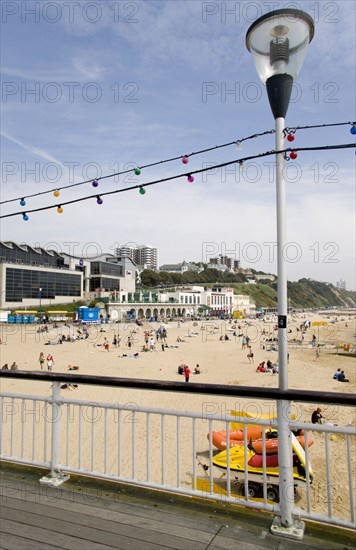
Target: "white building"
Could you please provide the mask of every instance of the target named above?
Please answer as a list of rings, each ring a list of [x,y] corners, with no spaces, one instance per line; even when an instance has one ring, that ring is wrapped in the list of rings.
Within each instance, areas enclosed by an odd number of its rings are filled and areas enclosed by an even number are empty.
[[[237,311],[242,312],[246,315],[254,315],[256,311],[256,305],[253,301],[250,296],[246,295],[234,295],[233,300],[233,305],[234,311]]]

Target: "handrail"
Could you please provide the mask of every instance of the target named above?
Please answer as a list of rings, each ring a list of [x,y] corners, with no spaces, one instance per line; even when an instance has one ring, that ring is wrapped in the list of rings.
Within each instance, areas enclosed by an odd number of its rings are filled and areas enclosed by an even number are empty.
[[[355,397],[353,393],[344,393],[313,391],[292,389],[282,391],[277,388],[265,387],[223,385],[219,384],[188,383],[146,379],[126,378],[105,376],[44,372],[0,370],[0,377],[5,378],[25,379],[54,382],[56,381],[72,383],[116,387],[132,388],[161,391],[183,392],[188,393],[221,396],[265,398],[263,399],[335,404],[355,407]]]

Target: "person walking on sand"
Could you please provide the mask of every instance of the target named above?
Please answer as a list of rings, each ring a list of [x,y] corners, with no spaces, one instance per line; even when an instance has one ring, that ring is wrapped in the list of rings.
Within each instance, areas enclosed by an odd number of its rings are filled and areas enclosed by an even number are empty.
[[[315,357],[317,361],[320,357],[320,349],[319,344],[316,348],[315,353]]]
[[[54,363],[54,359],[52,355],[50,354],[48,354],[47,357],[47,367],[48,371],[52,371],[52,370]]]
[[[248,352],[247,357],[249,361],[249,363],[254,363],[254,355],[252,351],[251,347],[249,347],[249,354]]]
[[[43,352],[41,352],[39,356],[38,362],[39,362],[41,370],[43,370],[44,369],[45,357]]]
[[[191,372],[188,366],[187,365],[184,369],[185,381],[187,383],[189,382],[190,374]]]

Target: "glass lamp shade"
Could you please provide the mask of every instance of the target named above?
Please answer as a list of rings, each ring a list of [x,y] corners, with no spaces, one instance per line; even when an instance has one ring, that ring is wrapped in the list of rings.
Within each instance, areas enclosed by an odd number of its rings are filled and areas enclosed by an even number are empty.
[[[269,13],[261,17],[252,24],[246,33],[246,48],[251,52],[257,72],[262,82],[266,83],[267,79],[275,75],[288,74],[295,80],[299,73],[306,55],[308,46],[314,35],[314,23],[312,17],[300,10],[290,9],[280,9]]]

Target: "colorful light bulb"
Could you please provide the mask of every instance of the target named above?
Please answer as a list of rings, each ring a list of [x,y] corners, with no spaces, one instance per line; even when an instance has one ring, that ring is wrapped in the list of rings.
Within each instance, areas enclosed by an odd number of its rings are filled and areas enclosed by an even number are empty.
[[[20,203],[18,203],[22,206],[25,206],[26,204],[26,200],[25,202],[24,198],[21,198]]]
[[[28,221],[29,220],[29,216],[25,213],[23,215],[23,219],[24,221]]]
[[[289,142],[293,142],[295,138],[294,134],[288,134],[287,139]]]
[[[240,141],[236,141],[235,144],[236,147],[239,151],[242,147],[242,145]]]
[[[350,128],[350,132],[352,135],[356,135],[356,125],[353,125],[351,129]]]
[[[134,172],[135,174],[135,175],[139,176],[141,173],[141,169],[140,168],[136,168]]]
[[[59,213],[59,214],[63,213],[63,208],[59,205],[57,208],[57,213]]]
[[[188,175],[187,179],[189,183],[193,183],[194,181],[194,176],[190,175]]]
[[[146,191],[142,186],[139,188],[139,192],[142,196],[143,195],[147,192]]]
[[[294,160],[296,159],[298,155],[297,156],[297,152],[293,151],[290,153],[290,159]]]
[[[99,184],[97,180],[95,180],[92,182],[92,186],[96,188],[96,186],[97,188]]]
[[[97,203],[98,205],[102,205],[103,204],[103,200],[99,195],[97,198]]]
[[[189,157],[186,155],[185,154],[182,158],[182,163],[184,164],[188,164],[189,160]]]
[[[53,193],[54,197],[58,197],[60,194],[59,190],[55,190]]]

